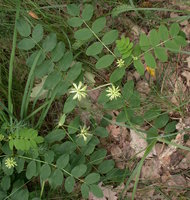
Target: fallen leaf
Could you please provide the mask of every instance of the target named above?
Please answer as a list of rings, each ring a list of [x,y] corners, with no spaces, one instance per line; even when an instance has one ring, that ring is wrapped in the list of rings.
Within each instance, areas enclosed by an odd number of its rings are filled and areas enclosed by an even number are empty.
[[[120,126],[115,126],[117,125],[110,124],[107,128],[108,131],[111,136],[117,141],[119,141],[119,138],[121,134],[121,130]]]
[[[94,196],[90,191],[89,196],[89,200],[116,200],[118,199],[117,194],[114,190],[113,192],[113,186],[109,186],[109,185],[105,187],[103,185],[102,187],[102,182],[98,184],[99,186],[102,190],[104,197],[102,198],[98,198]]]
[[[190,87],[190,72],[186,71],[185,70],[182,74],[182,76],[184,76],[186,78],[187,82],[187,86]]]
[[[190,168],[190,152],[188,152],[186,156],[185,155],[185,159],[184,157],[180,163],[179,163],[178,167],[181,169],[186,169]]]
[[[169,186],[179,186],[177,187],[181,186],[186,187],[187,185],[187,183],[185,179],[182,175],[171,175],[171,176],[167,183]]]
[[[185,60],[187,60],[188,66],[189,69],[190,67],[190,56]]]
[[[135,151],[137,157],[142,158],[146,149],[148,145],[147,141],[146,140],[146,135],[143,133],[138,132],[140,133],[138,133],[133,130],[130,130],[131,141],[130,143],[131,149],[132,147]],[[146,158],[151,157],[156,154],[155,149],[153,149],[149,154]]]
[[[40,83],[34,85],[36,86],[32,88],[32,91],[30,97],[30,101],[34,101],[34,100],[37,96],[40,91],[41,91],[41,92],[38,99],[41,100],[46,98],[47,94],[48,91],[43,89],[42,90],[45,81],[47,77],[48,76],[43,77]]]
[[[182,30],[186,35],[189,40],[190,38],[190,24],[188,24],[182,28]]]
[[[122,155],[122,151],[120,147],[115,145],[111,147],[111,154],[114,160],[120,160],[120,158],[118,158]]]
[[[184,94],[186,90],[186,86],[185,86],[181,77],[178,77],[178,78],[175,83],[173,95],[171,99],[172,103],[177,104],[175,105],[179,105],[180,101],[184,100],[180,98],[184,98],[185,97],[181,95]]]
[[[38,14],[36,14],[32,11],[29,11],[28,13],[31,17],[35,19],[39,19],[40,18],[36,15]]]
[[[149,93],[151,90],[148,83],[146,81],[142,80],[141,80],[137,82],[136,87],[137,90],[140,94],[142,98],[146,98]]]
[[[142,167],[141,174],[141,178],[144,180],[155,180],[160,178],[161,171],[161,167],[160,162],[157,158],[152,158],[150,159],[145,161],[144,165]]]
[[[176,13],[172,12],[171,11],[170,18],[175,18],[180,16]]]
[[[159,157],[160,162],[163,167],[168,168],[172,167],[172,162],[175,162],[173,161],[177,159],[173,158],[175,157],[175,153],[177,151],[177,147],[173,145],[168,145],[168,146],[162,153]],[[180,145],[183,144],[183,140],[184,134],[178,134],[174,140],[172,140],[173,143],[180,144]],[[173,155],[174,157],[172,157]]]

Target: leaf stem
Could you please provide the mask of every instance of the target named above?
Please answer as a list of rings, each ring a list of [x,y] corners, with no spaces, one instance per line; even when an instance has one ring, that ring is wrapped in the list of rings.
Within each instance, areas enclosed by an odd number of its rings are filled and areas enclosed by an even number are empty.
[[[113,84],[109,83],[107,84],[101,85],[95,88],[88,90],[86,91],[93,91],[98,89],[101,88],[111,85]]]
[[[90,28],[88,24],[83,20],[83,22],[86,26],[93,34],[98,40],[108,51],[109,52],[117,59],[117,56],[104,44],[94,31]]]

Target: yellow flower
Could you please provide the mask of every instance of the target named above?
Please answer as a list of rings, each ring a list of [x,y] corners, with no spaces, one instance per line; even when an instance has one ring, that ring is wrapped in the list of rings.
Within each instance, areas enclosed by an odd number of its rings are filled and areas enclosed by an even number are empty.
[[[153,69],[147,66],[146,69],[152,77],[155,77],[155,69]]]
[[[121,59],[117,60],[116,64],[117,62],[117,67],[119,67],[120,68],[124,66],[124,60],[122,59]]]
[[[111,87],[107,87],[109,88],[105,91],[109,94],[105,95],[108,96],[110,100],[116,99],[121,96],[120,90],[118,85],[118,87],[115,87],[113,84]]]
[[[7,158],[5,161],[5,166],[10,169],[15,167],[16,165],[17,167],[17,164],[14,158],[12,156],[11,158]]]
[[[74,82],[73,85],[74,86],[71,90],[70,93],[75,93],[74,97],[72,98],[74,99],[78,99],[80,102],[81,99],[86,97],[87,93],[86,88],[87,90],[87,86],[85,84],[84,86],[82,82],[79,82],[78,87]]]

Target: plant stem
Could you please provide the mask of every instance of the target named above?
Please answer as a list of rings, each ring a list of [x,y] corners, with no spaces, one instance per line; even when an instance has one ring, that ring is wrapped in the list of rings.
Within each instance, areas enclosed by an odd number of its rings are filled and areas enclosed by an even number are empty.
[[[43,181],[42,184],[40,195],[40,199],[41,199],[43,194],[45,183],[45,181]]]
[[[93,91],[98,89],[101,88],[111,85],[113,84],[109,83],[107,84],[101,85],[97,87],[90,90],[87,91]]]
[[[13,71],[13,67],[15,55],[16,44],[17,36],[16,24],[19,17],[20,9],[20,4],[21,4],[20,0],[17,0],[16,3],[16,14],[14,30],[12,46],[11,57],[10,56],[9,71],[8,88],[8,109],[12,115],[13,113],[13,106],[11,94],[12,88],[12,83]],[[10,116],[10,122],[12,125],[12,117],[10,114],[9,118]]]

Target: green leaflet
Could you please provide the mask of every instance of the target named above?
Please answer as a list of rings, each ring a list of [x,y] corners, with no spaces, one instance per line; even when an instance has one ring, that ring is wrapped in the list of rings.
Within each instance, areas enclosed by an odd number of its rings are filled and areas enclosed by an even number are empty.
[[[116,30],[112,30],[108,32],[103,36],[102,41],[105,45],[109,45],[113,43],[118,37],[118,31]]]
[[[17,30],[21,36],[26,37],[28,37],[31,33],[31,27],[29,23],[24,19],[23,18],[19,18],[16,23],[16,26]]]
[[[96,68],[99,69],[101,69],[109,67],[113,62],[115,58],[113,55],[104,55],[104,56],[100,58],[96,64]]]
[[[65,186],[65,190],[69,193],[71,193],[73,191],[75,183],[75,181],[74,177],[70,176],[68,177],[67,177],[65,181],[65,185],[63,186]]]
[[[74,34],[75,39],[84,41],[85,40],[89,40],[93,35],[91,31],[87,28],[84,28],[77,30]]]
[[[97,33],[101,32],[104,28],[106,24],[106,18],[105,17],[101,17],[101,18],[95,20],[92,25],[92,30],[96,33]]]
[[[102,191],[100,187],[97,185],[90,185],[90,191],[98,198],[102,198],[104,196]]]
[[[69,18],[67,21],[68,24],[73,27],[80,27],[83,23],[82,19],[78,17],[72,17],[74,18]]]
[[[97,173],[90,173],[89,175],[85,177],[85,183],[90,185],[91,184],[97,183],[100,179],[100,175]]]
[[[151,53],[148,52],[144,54],[145,61],[147,66],[154,69],[156,68],[156,63],[155,59]]]
[[[143,75],[145,70],[144,71],[144,66],[140,60],[134,60],[133,64],[134,62],[134,66],[139,74],[142,75]]]
[[[119,68],[118,68],[114,70],[110,77],[110,82],[113,83],[118,81],[122,79],[125,74],[125,68],[123,67]]]
[[[164,41],[168,40],[169,36],[169,33],[167,27],[164,25],[160,25],[159,30],[158,34],[159,32],[159,37],[160,37],[162,41]]]
[[[22,50],[29,50],[33,48],[34,48],[35,44],[35,42],[31,39],[25,38],[21,40],[18,44],[18,48]]]
[[[34,28],[32,34],[32,38],[35,42],[36,43],[40,42],[42,40],[43,36],[43,28],[41,24],[37,24]]]
[[[88,21],[92,18],[94,9],[92,5],[90,4],[85,4],[84,8],[82,12],[82,17],[84,21]]]
[[[57,37],[55,33],[50,33],[43,42],[43,45],[42,46],[45,52],[49,52],[53,50],[55,48],[57,41]]]
[[[103,48],[103,45],[99,42],[95,42],[87,48],[86,53],[88,56],[94,56],[102,52]]]

